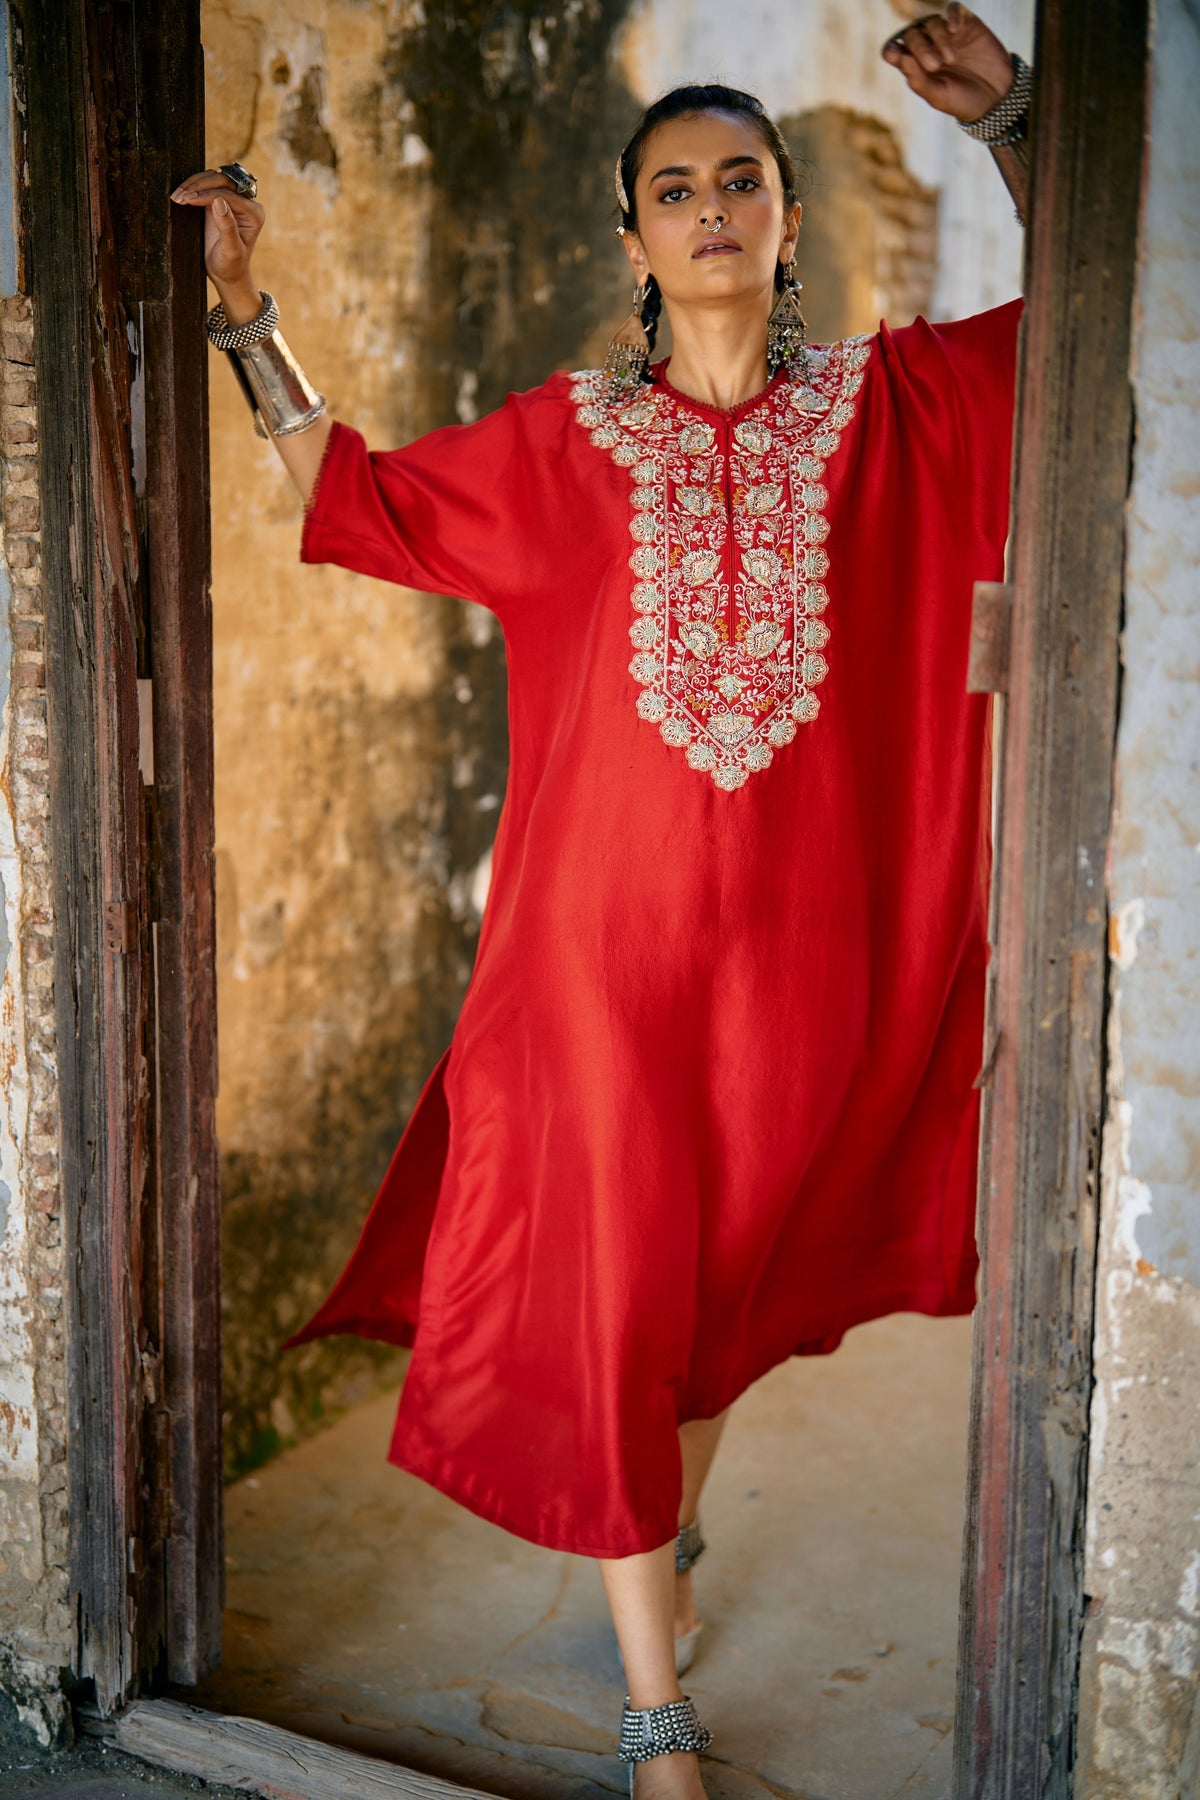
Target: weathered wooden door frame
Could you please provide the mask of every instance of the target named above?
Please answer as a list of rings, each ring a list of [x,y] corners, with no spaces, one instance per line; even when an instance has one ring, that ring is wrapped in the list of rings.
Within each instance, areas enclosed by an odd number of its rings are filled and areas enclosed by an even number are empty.
[[[70,1246],[71,1504],[80,1661],[103,1715],[165,1676],[189,1684],[217,1657],[220,1626],[219,1359],[211,849],[212,809],[203,276],[196,233],[176,234],[156,198],[203,153],[196,2],[147,13],[123,73],[137,99],[135,128],[96,111],[94,27],[106,0],[20,1],[28,98],[31,244],[42,432],[65,1221]],[[1019,1800],[1070,1793],[1082,1596],[1081,1554],[1106,965],[1103,874],[1116,713],[1121,537],[1131,426],[1126,373],[1140,169],[1145,0],[1044,0],[1038,24],[1039,107],[1016,491],[1015,598],[998,888],[992,1060],[980,1219],[985,1278],[976,1326],[955,1776],[955,1800]],[[156,1137],[161,1230],[159,1343],[132,1342],[129,1272],[133,1024],[150,1016],[127,966],[141,942],[131,885],[141,868],[130,767],[138,752],[129,646],[115,643],[132,591],[114,577],[113,560],[147,572],[146,675],[154,683],[151,836],[158,841],[151,959],[163,1098]],[[145,376],[145,537],[133,559],[122,540],[133,461],[126,442],[116,476],[108,460],[122,433],[118,348],[104,337],[123,307]],[[117,272],[106,259],[104,123],[125,145],[121,179],[149,197]],[[163,1429],[149,1452],[171,1514],[156,1521],[127,1479],[147,1415]],[[152,1642],[129,1608],[149,1604],[136,1549],[161,1542],[161,1607]],[[406,1776],[397,1791],[454,1792],[453,1785]],[[124,1712],[130,1747],[147,1712]],[[183,1733],[209,1730],[199,1712]]]
[[[954,1800],[1067,1800],[1073,1789],[1082,1626],[1083,1556],[1108,967],[1105,881],[1117,723],[1124,528],[1133,428],[1129,367],[1141,189],[1149,19],[1146,0],[1042,0],[1036,34],[1037,93],[1011,560],[1013,601],[996,885],[979,1223],[984,1278],[975,1320],[955,1738]]]
[[[41,445],[57,1038],[61,1103],[61,1184],[66,1258],[71,1582],[77,1649],[75,1672],[105,1710],[163,1677],[193,1683],[219,1656],[222,1582],[215,1021],[209,545],[204,275],[199,239],[166,203],[172,184],[203,161],[203,75],[198,0],[144,8],[124,0],[16,0],[12,65],[24,86],[28,272],[33,305]]]

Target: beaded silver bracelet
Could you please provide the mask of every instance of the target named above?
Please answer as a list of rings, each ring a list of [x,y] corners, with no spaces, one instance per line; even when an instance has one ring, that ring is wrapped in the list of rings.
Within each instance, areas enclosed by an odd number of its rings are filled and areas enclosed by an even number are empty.
[[[212,345],[219,350],[230,351],[247,347],[270,336],[279,324],[279,310],[272,295],[260,289],[261,308],[255,318],[239,326],[232,326],[227,322],[223,304],[217,303],[206,316],[206,331]]]
[[[961,131],[990,147],[1004,147],[1025,136],[1032,89],[1032,69],[1015,53],[1010,53],[1015,78],[1010,89],[996,104],[977,119],[969,122],[959,122]]]

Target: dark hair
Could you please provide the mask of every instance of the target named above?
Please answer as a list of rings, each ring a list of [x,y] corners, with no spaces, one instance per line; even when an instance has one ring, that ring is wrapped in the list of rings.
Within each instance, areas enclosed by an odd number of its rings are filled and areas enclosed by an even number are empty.
[[[790,208],[797,198],[795,170],[787,143],[758,98],[744,91],[717,83],[684,85],[673,89],[648,106],[619,158],[619,171],[630,208],[621,210],[621,226],[627,230],[637,230],[635,188],[649,137],[659,125],[675,119],[704,113],[719,112],[747,119],[773,156],[781,178],[785,208]],[[663,300],[656,279],[651,275],[640,315],[652,350]],[[782,289],[786,281],[782,265],[776,266],[776,287]]]

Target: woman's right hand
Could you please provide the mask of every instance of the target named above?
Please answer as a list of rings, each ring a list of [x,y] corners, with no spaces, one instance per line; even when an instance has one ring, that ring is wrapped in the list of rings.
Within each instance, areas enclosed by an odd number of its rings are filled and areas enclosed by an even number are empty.
[[[205,263],[231,324],[246,323],[258,313],[261,301],[251,274],[251,255],[265,222],[265,210],[259,202],[238,196],[229,179],[218,170],[203,170],[184,179],[169,197],[175,204],[205,207]]]
[[[265,222],[265,209],[256,201],[238,196],[228,178],[219,171],[205,170],[186,178],[171,194],[172,203],[205,209],[205,261],[208,274],[216,288],[228,323],[235,326],[250,323],[262,310],[262,296],[251,276],[251,255]],[[324,412],[313,425],[301,433],[272,437],[272,441],[307,507],[311,503],[332,427],[330,416]]]

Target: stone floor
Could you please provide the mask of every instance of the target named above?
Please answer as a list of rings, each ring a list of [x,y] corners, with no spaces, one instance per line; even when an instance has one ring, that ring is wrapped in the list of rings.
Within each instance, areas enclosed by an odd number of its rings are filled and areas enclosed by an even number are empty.
[[[943,1800],[949,1794],[970,1322],[899,1314],[853,1330],[833,1357],[790,1360],[737,1403],[701,1509],[709,1549],[695,1574],[709,1636],[685,1684],[715,1739],[704,1777],[710,1800]],[[384,1462],[395,1396],[369,1401],[229,1492],[225,1667],[195,1698],[519,1800],[596,1800],[625,1790],[614,1747],[623,1689],[598,1571],[592,1561],[533,1547],[484,1522]]]

